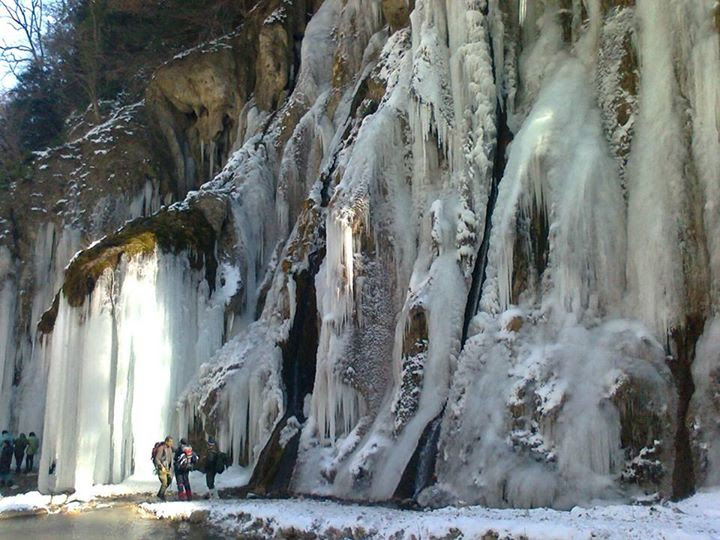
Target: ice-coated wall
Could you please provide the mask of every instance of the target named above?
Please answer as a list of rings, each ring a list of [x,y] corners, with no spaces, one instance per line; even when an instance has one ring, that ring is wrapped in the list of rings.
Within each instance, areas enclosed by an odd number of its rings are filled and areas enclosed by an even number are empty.
[[[480,303],[459,361],[442,426],[437,467],[438,482],[419,496],[424,505],[463,501],[510,507],[572,506],[579,500],[658,491],[665,495],[686,493],[695,473],[715,468],[689,456],[692,444],[686,423],[708,440],[708,412],[687,419],[688,400],[687,365],[695,361],[695,404],[708,400],[710,369],[718,360],[711,321],[702,335],[702,319],[714,313],[706,304],[715,302],[706,256],[717,233],[714,218],[698,219],[699,213],[714,205],[713,191],[703,191],[701,177],[715,174],[703,151],[717,146],[717,126],[708,129],[708,117],[716,119],[717,102],[697,101],[688,109],[678,105],[694,93],[717,95],[708,72],[690,59],[701,50],[708,55],[707,69],[713,69],[712,45],[706,49],[713,8],[709,3],[674,3],[669,7],[641,0],[636,7],[609,6],[594,2],[574,3],[571,12],[549,1],[539,12],[526,12],[521,26],[535,25],[534,35],[526,35],[517,73],[521,82],[515,102],[517,130],[510,148],[492,219],[487,272]],[[702,151],[691,155],[692,140],[711,129],[716,137],[706,138]],[[665,37],[676,31],[686,37],[676,44]],[[587,16],[581,28],[562,24]],[[635,16],[631,29],[618,22]],[[567,49],[568,33],[579,35]],[[614,103],[611,113],[597,105]],[[633,59],[633,43],[637,44],[637,65]],[[713,462],[715,449],[706,453]]]
[[[0,418],[4,427],[16,433],[33,431],[42,435],[48,367],[42,347],[38,325],[43,315],[50,307],[56,294],[63,284],[65,268],[76,253],[98,234],[99,222],[119,223],[159,210],[160,198],[156,187],[148,180],[139,193],[116,198],[111,202],[116,213],[108,218],[106,206],[111,203],[101,200],[89,215],[95,223],[84,229],[79,223],[61,224],[49,220],[28,233],[33,240],[29,252],[29,260],[19,261],[5,248],[0,248],[0,288],[3,304],[0,314],[5,330],[5,350],[0,351],[0,360],[9,375],[3,379],[5,386],[0,399]]]
[[[416,2],[409,29],[395,34],[386,43],[374,72],[386,82],[386,94],[377,111],[362,123],[330,205],[327,221],[327,254],[316,283],[322,321],[313,404],[337,404],[327,412],[316,406],[305,430],[297,473],[300,489],[321,489],[342,497],[380,499],[391,498],[427,424],[441,412],[460,343],[464,309],[476,252],[480,240],[491,183],[490,175],[495,131],[495,92],[492,84],[487,22],[480,2]],[[379,332],[377,326],[385,317],[388,340],[356,350],[353,346],[364,332]],[[329,434],[334,443],[331,452],[317,450],[313,438],[325,439]],[[339,392],[324,391],[329,372],[340,379]],[[385,302],[378,302],[385,286],[395,294]],[[376,273],[389,272],[393,275],[391,283],[383,283]],[[320,463],[309,454],[326,452]],[[373,363],[364,355],[379,356]]]
[[[202,361],[221,345],[224,305],[213,303],[204,273],[191,269],[187,257],[156,254],[125,260],[117,268],[104,271],[89,297],[81,307],[71,307],[62,292],[53,332],[40,340],[48,369],[47,398],[40,469],[39,489],[54,492],[72,488],[81,489],[97,484],[116,483],[133,474],[139,477],[151,477],[154,472],[146,451],[160,438],[178,431],[176,400]]]

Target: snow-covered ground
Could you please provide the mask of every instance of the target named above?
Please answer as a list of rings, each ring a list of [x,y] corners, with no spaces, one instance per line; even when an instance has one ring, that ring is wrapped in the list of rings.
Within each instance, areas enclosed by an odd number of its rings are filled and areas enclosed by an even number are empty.
[[[184,503],[141,504],[143,509],[165,519],[188,519],[192,514],[205,513],[207,521],[229,534],[286,537],[291,534],[305,533],[320,538],[425,539],[438,538],[483,538],[488,535],[493,538],[570,539],[598,538],[619,539],[635,538],[650,539],[720,538],[720,490],[698,494],[679,503],[665,503],[647,506],[614,505],[585,508],[577,507],[568,512],[545,509],[524,510],[510,509],[491,509],[483,507],[447,508],[430,511],[397,510],[376,506],[350,505],[314,500],[227,500]]]
[[[159,480],[155,477],[139,479],[132,476],[119,484],[94,486],[85,492],[75,492],[74,497],[83,500],[89,500],[100,498],[124,497],[142,494],[155,494],[159,488]],[[215,483],[215,488],[219,490],[247,485],[251,472],[248,468],[232,466],[223,473],[216,476]],[[190,482],[194,495],[203,496],[208,493],[204,473],[193,470],[190,474]],[[176,495],[176,485],[174,479],[172,484],[168,489],[168,495],[172,500]]]
[[[714,488],[677,503],[664,502],[649,506],[609,505],[586,508],[577,507],[568,512],[545,509],[496,509],[474,506],[459,508],[451,507],[428,511],[399,510],[380,506],[372,506],[304,499],[197,500],[192,502],[137,503],[146,514],[162,519],[202,521],[219,529],[221,534],[281,538],[302,533],[309,538],[427,539],[438,538],[495,538],[564,539],[615,538],[672,539],[720,539],[720,489]],[[64,512],[81,511],[110,503],[115,499],[152,493],[157,489],[157,482],[130,480],[118,486],[96,486],[90,493],[49,496],[34,492],[0,499],[0,518],[16,513]],[[248,479],[245,470],[234,468],[217,477],[216,485],[221,488],[241,485]],[[195,492],[200,496],[207,492],[202,474],[195,471],[191,478]]]
[[[30,513],[40,510],[51,512],[62,509],[67,510],[73,508],[81,509],[94,506],[101,500],[125,499],[129,498],[136,499],[145,495],[153,499],[159,487],[159,481],[155,478],[142,478],[130,477],[120,484],[110,485],[98,485],[83,491],[77,491],[72,494],[44,495],[36,491],[21,494],[9,497],[0,497],[0,518],[7,514]],[[222,474],[216,476],[215,487],[219,490],[246,485],[249,478],[250,470],[245,468],[235,466],[230,468]],[[208,493],[204,474],[198,471],[193,471],[190,475],[191,486],[195,495],[202,497]],[[173,500],[176,496],[176,486],[174,482],[168,489],[168,497]]]
[[[43,495],[36,491],[25,493],[13,496],[0,498],[0,517],[12,513],[25,513],[40,509],[47,508],[53,505],[53,497],[49,495]]]

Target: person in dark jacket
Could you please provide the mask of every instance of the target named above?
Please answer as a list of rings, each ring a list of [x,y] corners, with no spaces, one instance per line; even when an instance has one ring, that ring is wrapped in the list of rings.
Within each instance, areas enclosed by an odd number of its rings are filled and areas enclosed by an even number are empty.
[[[11,440],[4,439],[0,448],[0,486],[11,486],[12,484],[11,467],[13,455],[13,445]]]
[[[165,502],[166,499],[166,490],[172,481],[173,475],[173,437],[167,436],[164,441],[155,454],[154,464],[161,486],[156,496]]]
[[[14,453],[16,465],[16,474],[20,474],[22,471],[22,463],[25,456],[26,447],[28,446],[28,440],[23,432],[15,439],[14,446]]]
[[[26,474],[32,472],[34,465],[34,459],[38,452],[39,448],[40,442],[38,438],[35,433],[31,431],[29,434],[27,441],[26,454],[26,463],[25,470]]]
[[[182,501],[185,500],[189,501],[192,500],[192,491],[189,478],[189,474],[194,467],[198,460],[198,456],[193,452],[192,448],[185,439],[181,439],[181,446],[176,453],[175,462],[175,475],[178,488],[178,499]]]
[[[181,438],[179,442],[179,445],[175,451],[174,456],[174,460],[177,460],[179,457],[183,452],[185,447],[189,446],[189,442],[185,438]]]
[[[207,443],[207,455],[205,459],[205,466],[206,484],[209,489],[208,498],[215,496],[215,477],[218,472],[222,472],[224,469],[224,460],[221,464],[222,459],[218,450],[216,442],[213,437],[209,437]]]

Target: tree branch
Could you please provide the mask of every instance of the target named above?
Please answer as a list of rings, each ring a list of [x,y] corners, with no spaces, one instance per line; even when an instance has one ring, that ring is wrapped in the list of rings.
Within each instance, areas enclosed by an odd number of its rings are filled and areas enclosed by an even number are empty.
[[[44,9],[43,0],[30,0],[29,4],[24,0],[0,0],[0,18],[6,19],[13,28],[22,34],[21,43],[9,45],[5,42],[0,50],[3,52],[2,61],[6,62],[11,70],[17,69],[19,65],[32,61],[42,66],[44,62],[43,27],[44,23]],[[14,54],[8,57],[7,51],[21,52],[30,58],[21,58]]]

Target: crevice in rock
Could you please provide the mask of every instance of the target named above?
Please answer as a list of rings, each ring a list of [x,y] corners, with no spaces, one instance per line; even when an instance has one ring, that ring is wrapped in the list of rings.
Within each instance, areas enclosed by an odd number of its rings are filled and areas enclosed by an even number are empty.
[[[492,182],[485,217],[484,234],[478,254],[476,258],[472,276],[472,281],[465,310],[461,346],[464,346],[468,336],[468,330],[470,322],[476,313],[479,305],[483,285],[485,281],[489,247],[492,228],[492,219],[497,199],[499,184],[503,176],[506,164],[506,149],[514,137],[507,123],[507,112],[498,100],[496,107],[497,129],[497,142],[493,161]]]
[[[393,497],[399,500],[416,500],[419,494],[426,488],[434,484],[436,480],[435,471],[437,456],[437,449],[440,436],[442,420],[444,413],[444,408],[425,428],[417,446],[404,471]]]
[[[296,282],[297,305],[292,327],[287,340],[280,345],[283,358],[282,377],[285,390],[286,404],[286,413],[275,427],[269,440],[261,452],[248,485],[240,494],[254,493],[258,494],[287,495],[298,454],[300,432],[299,425],[305,420],[304,407],[305,397],[313,392],[316,363],[316,357],[319,339],[319,324],[316,300],[315,277],[324,258],[324,249],[312,253],[309,257],[309,268],[289,278]],[[288,425],[293,416],[296,420],[296,431],[288,440],[283,431],[294,428]]]
[[[703,332],[705,321],[705,317],[699,314],[687,315],[684,325],[672,329],[668,332],[667,349],[669,353],[668,364],[673,376],[678,394],[677,415],[677,429],[674,442],[675,450],[675,460],[672,481],[672,499],[678,500],[692,495],[695,491],[695,476],[690,438],[690,431],[688,427],[688,413],[691,399],[695,390],[695,386],[692,376],[692,365],[695,355],[696,344]]]
[[[303,408],[305,396],[312,393],[315,378],[316,356],[319,339],[319,326],[315,285],[315,277],[324,258],[324,250],[312,253],[309,257],[309,269],[294,275],[296,285],[297,303],[294,321],[287,340],[281,345],[283,360],[282,376],[286,394],[286,415],[294,416],[302,423],[305,419]]]
[[[268,442],[260,453],[251,478],[247,485],[234,490],[228,490],[235,497],[246,497],[251,493],[256,495],[280,497],[289,495],[289,487],[298,453],[300,434],[299,430],[283,445],[283,432],[288,426],[288,420],[293,416],[286,413],[275,427]]]
[[[37,328],[38,332],[45,335],[52,333],[58,315],[59,309],[60,291],[55,296],[52,304],[50,308],[44,312],[37,324]]]

